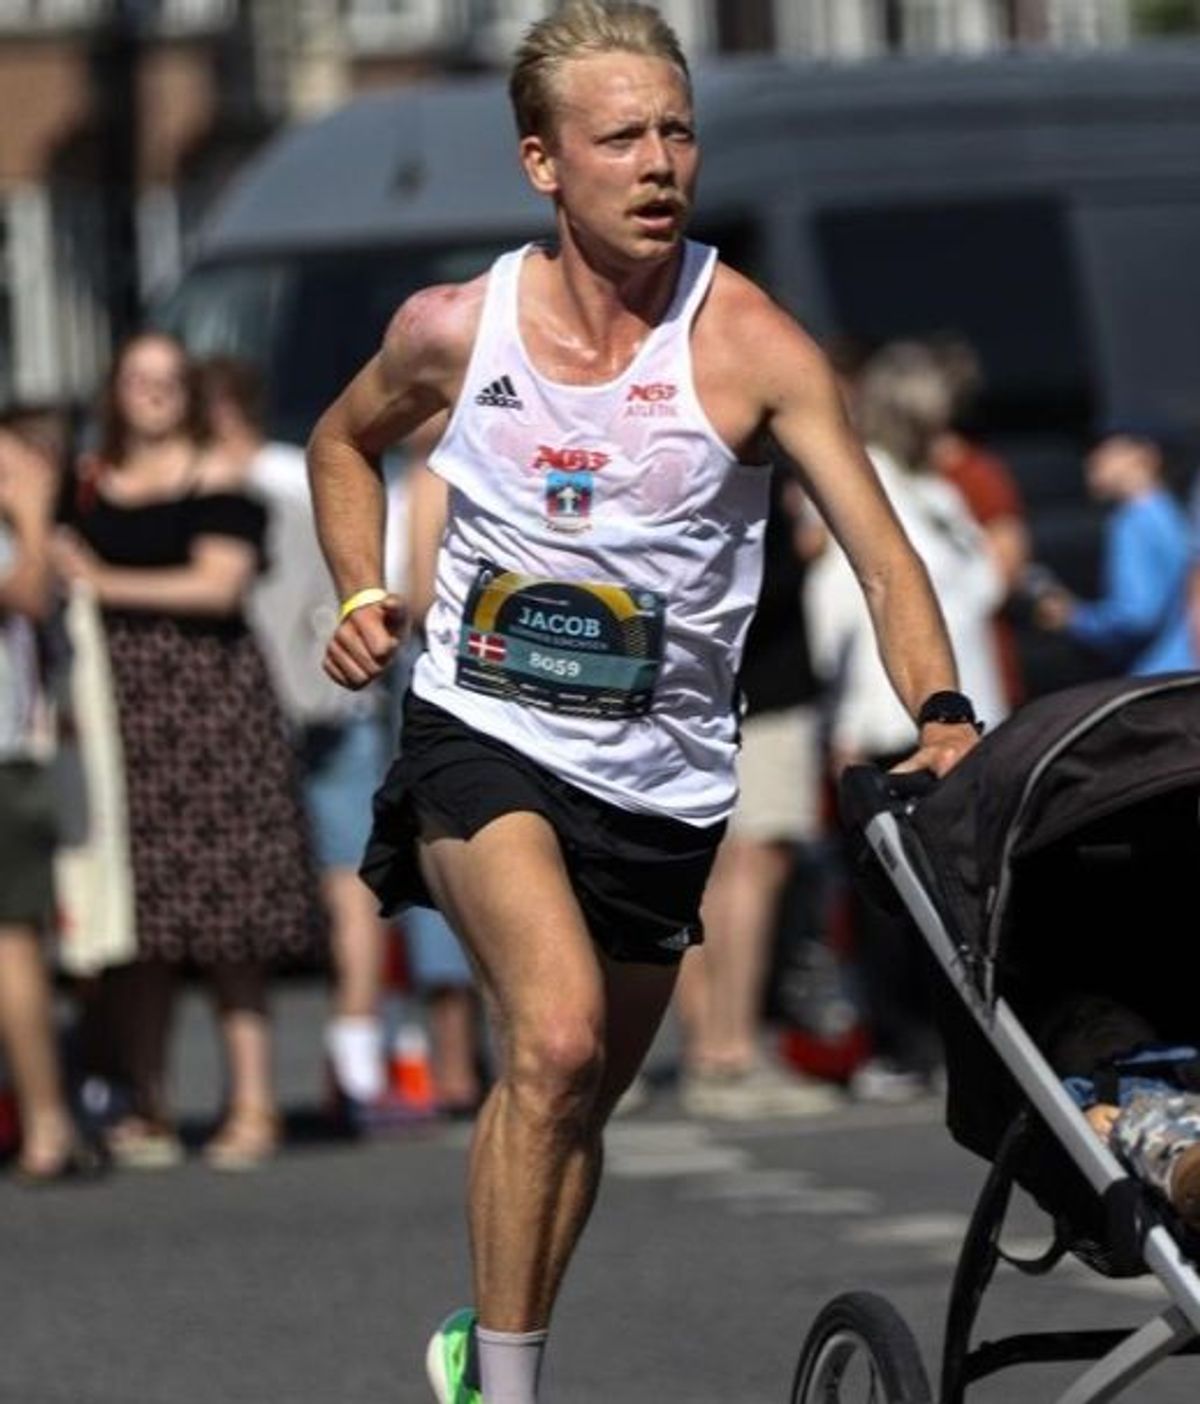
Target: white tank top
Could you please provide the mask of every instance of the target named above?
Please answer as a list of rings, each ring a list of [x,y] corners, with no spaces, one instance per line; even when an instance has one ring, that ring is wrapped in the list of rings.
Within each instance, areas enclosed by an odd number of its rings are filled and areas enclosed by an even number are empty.
[[[504,255],[493,265],[462,393],[429,465],[450,484],[448,525],[438,559],[435,601],[426,623],[427,648],[414,670],[413,691],[482,732],[495,736],[576,786],[620,807],[706,825],[727,816],[736,797],[736,673],[760,586],[769,473],[740,463],[711,426],[694,389],[690,350],[691,324],[712,280],[717,251],[689,241],[671,306],[621,376],[602,385],[572,386],[549,381],[535,370],[522,344],[517,314],[519,277],[530,246]]]

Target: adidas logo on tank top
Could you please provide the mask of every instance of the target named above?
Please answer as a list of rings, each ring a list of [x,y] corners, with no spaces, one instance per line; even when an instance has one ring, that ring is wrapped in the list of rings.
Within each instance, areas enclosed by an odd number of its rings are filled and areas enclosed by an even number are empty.
[[[509,375],[505,374],[484,387],[475,397],[475,404],[485,407],[508,409],[523,409],[523,404]]]

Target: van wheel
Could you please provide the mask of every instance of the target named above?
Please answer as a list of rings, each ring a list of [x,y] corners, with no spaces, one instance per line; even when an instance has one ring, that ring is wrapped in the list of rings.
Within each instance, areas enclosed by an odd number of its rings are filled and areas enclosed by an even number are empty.
[[[809,1331],[802,1349],[790,1397],[791,1404],[931,1404],[930,1388],[915,1338],[899,1312],[885,1299],[870,1292],[851,1292],[835,1298],[822,1309]]]

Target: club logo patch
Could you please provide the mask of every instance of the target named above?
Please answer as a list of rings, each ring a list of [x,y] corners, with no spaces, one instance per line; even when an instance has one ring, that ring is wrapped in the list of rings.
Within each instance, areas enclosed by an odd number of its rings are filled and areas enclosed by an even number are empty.
[[[544,472],[543,501],[546,522],[553,530],[574,533],[590,528],[595,486],[595,474],[610,462],[611,456],[604,451],[578,447],[560,448],[543,444],[538,448],[531,464],[531,470]]]

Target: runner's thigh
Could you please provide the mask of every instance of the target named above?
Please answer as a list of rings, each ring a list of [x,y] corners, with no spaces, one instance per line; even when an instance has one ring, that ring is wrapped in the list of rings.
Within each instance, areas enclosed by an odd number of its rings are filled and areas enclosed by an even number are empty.
[[[467,840],[449,837],[423,838],[418,846],[422,873],[430,891],[470,951],[488,993],[506,1022],[556,1009],[589,1019],[598,1029],[603,1021],[604,983],[598,959],[572,887],[555,832],[542,816],[521,810],[500,816]]]

